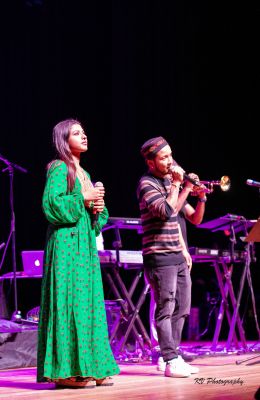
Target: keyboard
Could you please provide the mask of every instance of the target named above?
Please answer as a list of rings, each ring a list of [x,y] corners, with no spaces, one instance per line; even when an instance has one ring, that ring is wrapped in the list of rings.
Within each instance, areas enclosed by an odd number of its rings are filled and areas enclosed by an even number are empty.
[[[189,252],[192,257],[193,261],[202,260],[202,261],[220,258],[230,258],[231,260],[231,253],[229,250],[217,249],[204,248],[194,247],[189,247]],[[237,261],[244,261],[246,258],[246,251],[236,250],[234,252],[234,260]]]
[[[115,227],[121,229],[136,229],[141,232],[142,230],[141,220],[140,218],[122,217],[112,217],[108,218],[108,221],[104,228],[102,230],[104,231],[108,229],[115,228]]]
[[[143,263],[142,251],[128,250],[119,250],[119,262],[120,264],[133,265],[142,265]],[[116,265],[117,261],[117,257],[116,250],[99,250],[98,253],[101,265]]]

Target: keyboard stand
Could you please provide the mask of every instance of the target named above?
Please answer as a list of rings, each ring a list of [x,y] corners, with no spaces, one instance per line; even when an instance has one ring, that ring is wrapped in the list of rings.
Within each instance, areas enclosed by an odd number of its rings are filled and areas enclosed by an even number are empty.
[[[114,270],[115,277],[122,291],[123,295],[127,302],[130,311],[128,319],[125,325],[125,332],[122,337],[118,345],[117,352],[119,354],[123,351],[124,347],[131,332],[133,329],[134,337],[138,342],[141,349],[144,354],[145,350],[144,343],[146,343],[150,349],[151,347],[151,341],[141,320],[139,313],[141,307],[149,290],[149,286],[145,285],[135,305],[132,300],[132,297],[134,293],[138,283],[143,276],[143,269],[139,267],[136,269],[136,273],[132,283],[128,292],[126,288],[117,269]]]
[[[230,328],[229,330],[228,339],[226,343],[226,349],[227,351],[231,350],[233,341],[236,347],[239,348],[239,344],[235,329],[236,326],[238,331],[238,336],[240,340],[244,350],[248,349],[247,345],[244,331],[241,319],[238,312],[239,304],[235,297],[232,281],[233,263],[229,267],[224,257],[220,257],[212,262],[214,267],[216,274],[222,299],[219,310],[212,344],[211,349],[213,352],[217,352],[217,346],[221,329],[224,316],[226,314],[228,322]],[[231,312],[235,317],[235,318],[231,316]]]
[[[112,268],[104,268],[104,274],[114,294],[118,299],[122,299],[121,303],[122,307],[122,318],[115,325],[110,337],[110,345],[114,344],[116,334],[120,328],[124,329],[124,332],[119,341],[113,346],[113,353],[116,358],[120,357],[122,353],[131,332],[133,332],[134,337],[144,355],[146,351],[145,342],[151,350],[151,341],[141,320],[139,313],[141,307],[144,301],[149,288],[146,284],[143,289],[135,306],[132,298],[134,293],[141,278],[143,278],[143,265],[133,265],[133,268],[128,268],[128,264],[125,264],[125,269],[134,269],[135,274],[129,290],[126,287],[120,275],[120,269],[124,268],[120,260],[120,249],[122,245],[120,233],[120,226],[115,225],[114,228],[116,240],[113,244],[116,251],[116,262]]]
[[[230,260],[227,261],[227,257],[216,257],[213,261],[217,277],[222,298],[217,320],[212,347],[212,351],[216,351],[218,340],[224,316],[226,314],[229,326],[228,338],[226,344],[226,351],[232,350],[232,344],[235,344],[236,348],[239,349],[239,345],[238,341],[239,339],[244,351],[248,350],[242,322],[239,313],[240,304],[246,276],[247,276],[254,306],[254,302],[252,286],[250,284],[251,279],[250,274],[250,255],[249,249],[247,246],[246,256],[240,260],[235,260],[236,233],[240,231],[247,232],[247,229],[254,224],[254,221],[246,220],[245,217],[231,214],[226,215],[199,225],[199,227],[209,229],[213,232],[222,231],[229,231],[230,249]],[[235,262],[242,263],[243,267],[238,294],[235,297],[232,281],[233,266]],[[260,230],[257,229],[255,224],[255,231],[258,231],[260,242]],[[258,333],[259,331],[258,325],[257,323]]]
[[[123,352],[131,331],[144,355],[146,351],[145,344],[151,349],[151,341],[141,320],[139,313],[140,309],[143,304],[149,289],[149,285],[145,285],[141,292],[141,293],[135,305],[132,299],[133,294],[134,294],[138,284],[143,277],[143,273],[142,266],[131,268],[135,271],[135,275],[128,291],[121,277],[120,272],[121,267],[114,266],[109,268],[104,267],[102,270],[113,292],[117,299],[121,299],[120,304],[122,308],[122,314],[120,319],[114,326],[110,336],[110,344],[113,345],[113,352],[115,357],[118,358]],[[117,344],[115,339],[118,332],[119,328],[124,329]]]
[[[247,278],[248,286],[250,290],[251,297],[254,316],[258,337],[258,341],[260,341],[260,330],[257,315],[257,311],[254,292],[253,288],[252,281],[250,266],[252,261],[253,252],[253,242],[260,242],[260,218],[258,220],[250,232],[245,239],[246,245],[246,258],[242,275],[240,281],[240,285],[237,297],[237,305],[235,309],[232,317],[228,339],[227,346],[230,346],[235,329],[236,324],[239,319],[239,309],[241,300],[246,278]]]

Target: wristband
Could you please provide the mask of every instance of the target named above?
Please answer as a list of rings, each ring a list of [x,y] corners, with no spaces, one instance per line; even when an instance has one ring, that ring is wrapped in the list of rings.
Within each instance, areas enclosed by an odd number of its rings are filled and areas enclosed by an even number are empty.
[[[206,203],[207,199],[207,197],[203,197],[205,198],[198,198],[198,201],[202,203]]]

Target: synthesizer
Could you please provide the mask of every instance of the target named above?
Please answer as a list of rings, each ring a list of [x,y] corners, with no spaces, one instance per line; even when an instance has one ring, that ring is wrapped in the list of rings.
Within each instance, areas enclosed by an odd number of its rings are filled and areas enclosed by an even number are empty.
[[[99,250],[98,253],[101,265],[102,264],[110,264],[114,265],[119,261],[120,264],[138,265],[143,264],[143,262],[142,251],[128,250],[119,250],[119,259],[118,261],[117,258],[117,254],[116,250]]]
[[[141,250],[119,250],[119,260],[117,260],[117,254],[116,250],[99,250],[98,253],[101,265],[106,266],[115,266],[118,262],[126,268],[131,268],[131,266],[139,266],[143,264],[143,258]],[[193,261],[198,261],[205,262],[217,259],[223,258],[227,260],[231,260],[231,254],[229,250],[193,247],[189,247],[189,252],[192,257]],[[246,260],[246,251],[241,251],[235,250],[234,255],[234,261],[239,262]]]
[[[109,217],[107,223],[102,230],[103,231],[113,228],[126,229],[135,229],[139,231],[141,234],[142,230],[141,220],[140,218],[122,217]]]
[[[230,250],[216,249],[204,248],[194,247],[190,247],[189,250],[190,256],[191,254],[193,261],[200,260],[206,259],[205,260],[211,259],[222,258],[231,258],[231,254]],[[236,250],[235,250],[233,255],[235,261],[244,261],[246,258],[246,251]]]

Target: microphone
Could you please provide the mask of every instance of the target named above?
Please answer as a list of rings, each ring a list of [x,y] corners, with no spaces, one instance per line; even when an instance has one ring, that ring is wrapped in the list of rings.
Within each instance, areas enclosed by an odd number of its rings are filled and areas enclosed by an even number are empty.
[[[94,229],[97,223],[98,219],[99,213],[95,211],[93,211],[92,218],[92,228]],[[98,183],[97,181],[94,185],[95,188],[99,187],[103,187],[104,186],[103,183],[98,181]]]
[[[247,185],[260,188],[260,182],[255,181],[251,179],[247,179],[246,183]]]
[[[199,187],[201,186],[199,182],[196,180],[190,177],[188,174],[184,173],[183,175],[184,179],[190,182],[194,185],[198,187]]]
[[[201,186],[199,182],[196,180],[192,178],[183,170],[183,174],[184,180],[186,180],[190,182],[194,185],[198,187],[200,187]],[[172,171],[174,167],[175,166],[179,166],[179,163],[178,165],[175,161],[175,164],[169,169]]]

